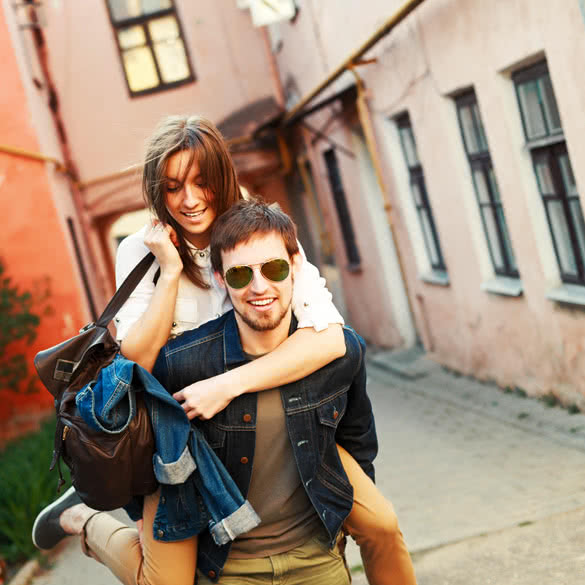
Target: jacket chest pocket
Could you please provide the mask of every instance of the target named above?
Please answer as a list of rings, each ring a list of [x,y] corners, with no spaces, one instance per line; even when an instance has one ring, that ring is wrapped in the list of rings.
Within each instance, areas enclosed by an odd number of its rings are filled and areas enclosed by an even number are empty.
[[[320,452],[324,453],[326,449],[335,443],[335,434],[340,421],[345,413],[347,405],[347,388],[343,393],[338,395],[334,398],[316,408],[317,428],[318,428]]]
[[[227,431],[224,430],[215,425],[213,422],[209,422],[201,429],[209,445],[217,454],[221,453],[225,445]]]

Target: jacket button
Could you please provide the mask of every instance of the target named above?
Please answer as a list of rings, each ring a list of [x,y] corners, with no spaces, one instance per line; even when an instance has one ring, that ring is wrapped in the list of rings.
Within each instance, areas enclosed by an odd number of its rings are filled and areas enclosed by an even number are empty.
[[[333,418],[336,419],[338,418],[339,414],[339,412],[335,409],[333,414]]]
[[[252,420],[252,416],[249,414],[244,414],[243,417],[243,421],[246,422],[250,422]]]
[[[246,456],[243,456],[240,460],[242,464],[247,464],[249,460]]]
[[[161,504],[165,504],[166,503],[166,499],[165,496],[161,496],[160,500]]]
[[[172,326],[172,327],[176,327],[177,326],[177,322],[173,321]]]
[[[214,577],[215,579],[216,574],[214,570],[210,570],[208,573],[208,576],[213,579]]]
[[[159,529],[157,532],[157,536],[160,538],[162,538],[164,535],[164,531]]]

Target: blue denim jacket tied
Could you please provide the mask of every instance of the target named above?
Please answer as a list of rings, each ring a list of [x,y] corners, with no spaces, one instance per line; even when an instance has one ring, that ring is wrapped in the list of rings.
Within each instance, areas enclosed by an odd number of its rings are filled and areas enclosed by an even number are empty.
[[[244,498],[222,463],[206,441],[201,431],[192,425],[180,405],[151,374],[138,365],[118,354],[113,363],[101,370],[97,380],[85,386],[76,397],[77,407],[85,422],[93,428],[108,433],[118,433],[127,426],[136,412],[136,392],[142,391],[152,423],[156,447],[153,462],[155,475],[161,486],[161,497],[153,525],[153,537],[162,541],[173,541],[187,538],[208,528],[216,544],[222,545],[258,525],[260,520],[250,504]],[[133,520],[141,517],[140,500],[125,508]]]
[[[332,547],[344,520],[350,512],[353,501],[353,491],[339,457],[336,442],[345,448],[356,460],[367,474],[374,480],[373,460],[377,452],[377,440],[371,404],[366,392],[366,375],[364,362],[365,342],[354,330],[344,327],[346,354],[312,374],[296,382],[281,386],[280,390],[288,433],[299,474],[309,499],[327,532]],[[193,331],[188,331],[168,342],[161,351],[152,373],[172,393],[194,382],[212,377],[243,364],[247,359],[242,348],[233,310]],[[243,494],[247,497],[252,473],[255,443],[257,393],[249,393],[237,397],[223,410],[207,421],[195,420],[194,424],[202,431],[210,446],[214,449]],[[231,543],[221,546],[214,543],[209,532],[205,531],[199,535],[197,567],[215,582],[219,578],[228,555]],[[293,317],[291,331],[297,326]]]

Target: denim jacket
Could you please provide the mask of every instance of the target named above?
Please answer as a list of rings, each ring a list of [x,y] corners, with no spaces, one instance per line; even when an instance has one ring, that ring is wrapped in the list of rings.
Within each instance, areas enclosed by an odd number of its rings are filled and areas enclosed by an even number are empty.
[[[366,393],[366,375],[364,363],[365,344],[362,338],[350,328],[344,327],[346,354],[305,378],[280,387],[287,428],[299,474],[309,498],[328,534],[330,546],[334,545],[336,536],[352,507],[353,491],[338,455],[336,442],[348,450],[369,476],[374,479],[373,460],[377,452],[377,441],[371,404]],[[169,341],[162,349],[153,370],[153,375],[172,393],[194,382],[211,377],[243,364],[247,361],[242,348],[233,310],[220,317]],[[244,495],[248,494],[253,464],[255,440],[257,393],[249,393],[237,397],[223,410],[207,421],[195,421]],[[198,552],[198,568],[214,581],[218,579],[229,553],[231,543],[221,546],[215,545],[208,531],[203,531],[199,537]],[[293,317],[292,329],[296,324]]]
[[[182,408],[152,375],[135,363],[118,354],[110,365],[102,369],[97,379],[84,387],[76,396],[77,409],[86,423],[96,430],[108,433],[119,433],[125,429],[135,414],[136,406],[136,392],[143,390],[145,402],[151,418],[156,448],[153,463],[156,478],[161,485],[161,497],[153,525],[153,537],[162,541],[173,541],[187,538],[209,527],[209,532],[216,543],[222,545],[258,525],[260,520],[249,503],[242,496],[240,491],[199,430],[191,425]],[[126,509],[130,516],[135,520],[142,516],[141,498],[136,498]]]

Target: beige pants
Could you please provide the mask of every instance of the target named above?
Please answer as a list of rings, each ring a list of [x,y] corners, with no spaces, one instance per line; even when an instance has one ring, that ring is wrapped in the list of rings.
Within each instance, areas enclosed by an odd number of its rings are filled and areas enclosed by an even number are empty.
[[[152,534],[152,527],[158,504],[159,492],[145,497],[143,544],[141,548],[136,530],[125,525],[106,514],[98,514],[89,520],[85,530],[84,552],[108,567],[124,585],[193,585],[196,567],[197,547],[197,537],[192,537],[181,541],[168,543],[155,540]],[[412,564],[392,505],[381,493],[353,458],[343,448],[338,447],[341,460],[354,490],[354,504],[344,526],[360,547],[366,574],[371,585],[417,585]],[[227,580],[227,574],[218,583],[264,583],[262,581]],[[224,569],[234,565],[235,560],[230,560]]]
[[[328,544],[319,537],[314,537],[302,545],[284,553],[262,558],[250,559],[228,559],[221,577],[216,584],[220,585],[350,585],[351,580],[338,544],[333,549],[329,549]],[[197,585],[215,585],[213,581],[198,571]]]

